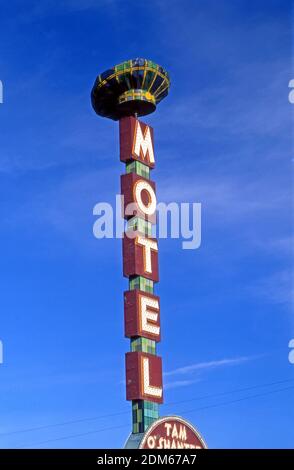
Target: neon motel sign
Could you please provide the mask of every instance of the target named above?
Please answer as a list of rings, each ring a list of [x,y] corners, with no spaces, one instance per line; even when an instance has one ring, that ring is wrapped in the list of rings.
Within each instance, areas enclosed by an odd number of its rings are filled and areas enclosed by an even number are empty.
[[[162,359],[156,355],[140,351],[135,351],[126,353],[126,392],[127,400],[146,400],[158,403],[163,403],[162,368]],[[160,301],[158,295],[135,289],[124,292],[124,308],[125,336],[130,338],[143,337],[159,343],[161,337],[160,314]],[[159,281],[158,267],[158,244],[156,239],[138,229],[126,231],[123,238],[123,272],[125,277],[140,276],[155,283]],[[128,220],[136,217],[151,225],[156,223],[156,187],[154,182],[136,173],[129,173],[121,176],[121,193],[123,197],[122,209],[124,218]],[[149,126],[132,117],[125,117],[120,120],[120,160],[125,163],[133,161],[142,163],[151,169],[155,167],[155,161],[153,139],[153,129]]]

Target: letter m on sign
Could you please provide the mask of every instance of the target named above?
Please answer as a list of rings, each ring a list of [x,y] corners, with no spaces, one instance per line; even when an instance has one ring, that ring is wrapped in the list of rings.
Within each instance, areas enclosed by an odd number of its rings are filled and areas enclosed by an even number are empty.
[[[131,116],[120,119],[120,160],[124,162],[134,161],[135,160],[145,164],[151,168],[153,168],[155,164],[154,154],[153,129],[149,126]]]

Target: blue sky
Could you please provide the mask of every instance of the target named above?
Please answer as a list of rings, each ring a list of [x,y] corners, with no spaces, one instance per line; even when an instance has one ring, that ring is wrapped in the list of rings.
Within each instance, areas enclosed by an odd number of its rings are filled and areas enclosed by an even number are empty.
[[[153,173],[159,201],[202,202],[202,244],[198,250],[182,250],[180,240],[159,240],[161,280],[156,289],[161,298],[162,334],[160,353],[163,359],[166,388],[162,414],[180,414],[193,422],[211,447],[294,447],[293,381],[265,387],[261,385],[294,378],[294,366],[288,362],[288,342],[294,335],[294,324],[291,303],[291,107],[288,101],[288,84],[291,77],[291,3],[287,1],[215,1],[169,0],[131,1],[110,0],[14,1],[2,3],[0,25],[0,77],[4,86],[4,102],[0,107],[1,264],[0,337],[4,345],[4,364],[0,366],[0,447],[122,447],[131,427],[130,405],[125,401],[124,376],[124,356],[129,342],[123,338],[123,291],[128,285],[122,275],[121,240],[96,240],[92,233],[94,204],[101,201],[114,202],[123,168],[118,156],[118,127],[114,122],[96,117],[90,106],[89,94],[96,75],[114,64],[140,56],[155,60],[170,72],[172,83],[170,95],[146,121],[155,128],[157,166]],[[18,433],[11,432],[60,423],[67,424]]]

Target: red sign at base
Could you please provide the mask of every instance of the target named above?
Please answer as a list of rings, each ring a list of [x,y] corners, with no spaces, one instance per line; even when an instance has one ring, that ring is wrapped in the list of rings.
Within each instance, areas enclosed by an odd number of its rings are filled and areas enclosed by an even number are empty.
[[[187,421],[182,418],[175,416],[164,417],[157,420],[149,427],[144,435],[139,447],[141,449],[206,449],[207,446],[204,440],[196,429]]]

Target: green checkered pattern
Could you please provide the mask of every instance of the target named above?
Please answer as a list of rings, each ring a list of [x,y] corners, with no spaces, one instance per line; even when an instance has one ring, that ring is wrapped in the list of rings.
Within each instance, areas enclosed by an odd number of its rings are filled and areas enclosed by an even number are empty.
[[[152,235],[152,226],[151,222],[149,222],[136,216],[134,217],[133,217],[127,221],[127,229],[131,231],[138,231],[149,237]]]
[[[136,290],[134,289],[140,290],[144,292],[150,293],[152,294],[154,290],[154,283],[153,281],[148,279],[141,276],[134,276],[129,278],[129,289],[132,290]]]
[[[146,165],[141,162],[137,161],[131,161],[126,163],[126,173],[135,173],[147,179],[151,178],[150,177],[150,168]]]
[[[147,401],[140,400],[132,401],[132,408],[133,428],[132,433],[141,433],[145,432],[148,427],[159,417],[158,404]]]
[[[143,337],[139,337],[137,338],[132,338],[131,341],[131,350],[132,352],[137,351],[143,352],[156,355],[156,342],[152,340]]]

